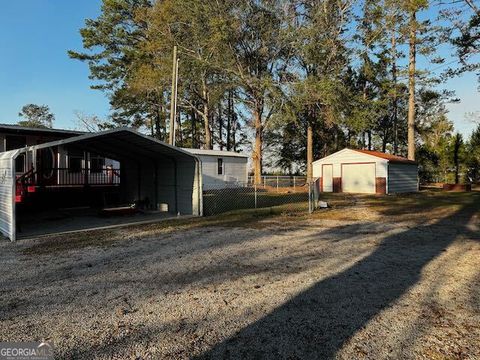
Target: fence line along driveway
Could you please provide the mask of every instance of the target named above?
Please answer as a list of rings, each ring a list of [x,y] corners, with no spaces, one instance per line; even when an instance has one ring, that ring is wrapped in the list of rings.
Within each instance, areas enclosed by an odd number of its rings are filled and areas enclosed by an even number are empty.
[[[350,206],[298,217],[268,216],[268,211],[159,224],[59,238],[0,243],[2,274],[0,281],[0,333],[3,341],[53,340],[57,358],[103,359],[214,358],[286,359],[291,358],[472,358],[480,358],[479,269],[480,244],[479,195],[397,197],[386,202],[383,198],[365,198],[361,209]]]

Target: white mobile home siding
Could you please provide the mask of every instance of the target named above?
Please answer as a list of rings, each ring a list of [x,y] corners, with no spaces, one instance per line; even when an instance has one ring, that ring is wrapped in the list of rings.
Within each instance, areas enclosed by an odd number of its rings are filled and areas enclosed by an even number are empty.
[[[205,190],[243,185],[247,182],[247,166],[248,158],[244,157],[219,156],[215,155],[201,155],[197,154],[196,156],[202,161],[202,173],[203,189]],[[223,159],[223,174],[218,174],[218,159]]]
[[[417,165],[410,164],[390,163],[388,167],[388,193],[399,193],[414,192],[418,191],[418,170]]]

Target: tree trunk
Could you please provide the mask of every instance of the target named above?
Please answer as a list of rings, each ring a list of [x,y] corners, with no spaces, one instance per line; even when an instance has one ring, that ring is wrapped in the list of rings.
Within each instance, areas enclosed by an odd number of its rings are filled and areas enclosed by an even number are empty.
[[[204,148],[207,149],[212,149],[212,140],[208,114],[203,113],[202,115],[204,124],[204,130],[205,134],[204,143]],[[204,111],[208,111],[208,106],[204,105]]]
[[[226,150],[229,151],[231,150],[231,131],[233,119],[234,118],[233,113],[233,101],[232,90],[228,91],[227,106],[227,111],[226,142]]]
[[[220,100],[218,104],[218,143],[221,151],[222,150],[224,149],[223,135],[223,131],[224,125],[223,117],[222,100]]]
[[[416,61],[416,12],[412,11],[410,19],[409,30],[409,91],[408,114],[408,160],[415,160],[415,83]]]
[[[311,123],[313,122],[309,121],[308,120],[307,131],[307,183],[311,183],[313,178],[313,131]]]
[[[237,145],[236,141],[237,127],[238,126],[236,114],[234,113],[232,113],[232,120],[231,139],[231,147],[233,151],[237,151]]]
[[[163,109],[162,105],[161,105],[156,108],[156,115],[154,124],[152,124],[152,132],[154,137],[160,140],[162,140],[162,132],[161,134],[162,128],[163,113]]]
[[[202,91],[203,101],[203,111],[202,115],[204,124],[205,139],[205,143],[204,145],[205,149],[213,149],[212,138],[210,126],[210,111],[208,103],[209,99],[209,96],[206,84],[204,80],[203,81],[203,87]]]
[[[371,130],[367,130],[368,145],[366,146],[368,146],[368,150],[372,150],[372,135]]]
[[[254,150],[252,156],[252,161],[254,169],[254,178],[255,184],[259,185],[261,184],[262,166],[262,144],[263,126],[261,117],[262,113],[261,109],[257,106],[254,111],[253,116],[254,116],[255,132],[255,145]]]
[[[461,144],[460,135],[457,133],[454,140],[454,154],[453,159],[454,157],[455,175],[455,184],[459,184],[459,180],[460,156],[459,156]]]
[[[382,139],[382,152],[386,152],[387,143],[388,135],[387,131],[385,131]]]
[[[176,146],[183,146],[183,136],[181,118],[181,113],[179,112],[177,113],[176,126],[176,130],[175,137],[176,135],[176,140],[178,140],[179,144],[179,145]],[[176,142],[177,145],[177,141],[176,141]]]
[[[191,130],[192,144],[192,148],[197,148],[198,146],[196,127],[196,113],[194,109],[191,109]]]
[[[393,109],[393,115],[392,113],[393,119],[393,151],[394,155],[398,155],[398,110],[397,87],[397,68],[396,61],[397,63],[396,42],[396,28],[394,22],[393,26],[391,42],[392,69],[393,91],[393,97],[392,101]]]

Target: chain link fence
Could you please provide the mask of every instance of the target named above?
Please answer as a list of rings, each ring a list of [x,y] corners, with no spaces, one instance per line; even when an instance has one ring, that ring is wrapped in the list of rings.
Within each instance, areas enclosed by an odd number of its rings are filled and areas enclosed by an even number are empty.
[[[306,185],[307,181],[306,176],[283,176],[269,175],[261,176],[261,183],[257,186],[264,187],[268,187],[272,190],[275,189],[279,191],[285,188],[291,188],[292,191],[300,190]],[[249,175],[248,180],[248,184],[252,186],[254,185],[254,177]]]
[[[206,216],[219,214],[231,211],[246,209],[255,209],[272,208],[279,212],[284,213],[312,212],[317,206],[319,192],[318,179],[309,184],[305,183],[293,186],[281,186],[257,185],[249,183],[238,184],[234,187],[212,189],[203,191],[203,211]]]

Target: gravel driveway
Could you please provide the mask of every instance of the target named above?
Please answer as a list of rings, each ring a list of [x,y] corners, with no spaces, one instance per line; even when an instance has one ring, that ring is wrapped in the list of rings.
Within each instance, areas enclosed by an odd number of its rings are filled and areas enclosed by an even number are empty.
[[[260,217],[253,220],[163,229],[152,226],[93,233],[88,241],[78,237],[0,242],[0,341],[53,340],[58,358],[67,359],[251,358],[292,359],[336,358],[345,359],[425,358],[436,359],[480,359],[480,233],[478,212],[466,207],[436,218],[421,216],[414,219],[377,213],[378,220],[335,220],[324,218]]]

